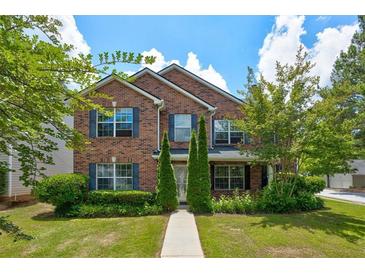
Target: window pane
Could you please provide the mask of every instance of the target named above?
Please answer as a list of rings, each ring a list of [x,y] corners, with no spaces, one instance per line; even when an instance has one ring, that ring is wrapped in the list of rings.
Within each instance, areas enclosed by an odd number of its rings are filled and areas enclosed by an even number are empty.
[[[129,164],[116,164],[116,177],[132,177],[132,166]]]
[[[116,122],[128,122],[132,123],[133,119],[133,109],[131,108],[119,108],[121,109],[116,109]]]
[[[116,126],[116,136],[119,137],[123,137],[132,136],[132,124],[130,123],[117,123]]]
[[[220,144],[228,144],[228,132],[216,132],[215,135],[215,143]]]
[[[215,166],[215,177],[224,177],[228,178],[229,173],[228,172],[228,168],[230,167],[226,166]]]
[[[190,135],[191,131],[190,128],[176,128],[175,131],[175,141],[182,142],[188,142],[190,139]]]
[[[106,136],[113,136],[113,124],[111,123],[98,123],[98,135],[99,137]]]
[[[176,114],[175,117],[175,127],[182,127],[191,128],[191,115],[183,114]]]
[[[100,177],[113,177],[113,164],[98,164],[97,167],[97,176]]]
[[[113,178],[98,178],[97,182],[98,186],[98,189],[101,190],[113,190]]]
[[[226,178],[215,178],[215,189],[229,189],[229,185],[228,180],[230,179]]]
[[[133,188],[132,178],[116,178],[116,190],[132,190]]]
[[[230,141],[232,144],[236,144],[242,142],[242,141],[244,137],[244,133],[242,132],[231,132],[230,137]]]
[[[106,116],[106,115],[99,112],[98,113],[98,122],[110,122],[112,123],[114,118],[113,116],[114,110],[112,109],[105,109],[110,112],[111,112],[112,115],[110,116]]]
[[[243,177],[243,166],[230,166],[230,176],[233,177]]]
[[[244,188],[244,178],[242,177],[240,178],[231,178],[230,181],[230,188],[233,189],[237,189],[235,188],[242,189]]]
[[[228,121],[226,120],[215,120],[214,122],[215,128],[215,132],[223,131],[228,132]]]

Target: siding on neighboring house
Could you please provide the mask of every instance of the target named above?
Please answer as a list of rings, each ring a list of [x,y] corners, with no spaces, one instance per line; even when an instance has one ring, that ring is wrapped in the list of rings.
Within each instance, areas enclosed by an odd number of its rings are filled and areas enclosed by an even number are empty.
[[[330,176],[329,179],[329,187],[334,188],[347,188],[359,186],[363,184],[363,179],[365,175],[365,160],[352,160],[354,161],[350,164],[352,168],[356,169],[356,171],[352,173],[346,174],[335,174],[334,176]],[[327,178],[325,175],[325,179],[327,182]]]
[[[9,173],[8,185],[6,193],[1,197],[9,198],[13,200],[22,199],[30,199],[31,189],[32,188],[23,186],[23,181],[21,181],[20,177],[22,173],[20,169],[21,165],[19,161],[16,152],[11,158],[10,167],[15,171]],[[55,165],[42,165],[47,169],[43,172],[47,176],[51,176],[56,174],[65,173],[73,173],[73,151],[66,148],[64,142],[54,138],[51,139],[58,144],[58,150],[53,152],[52,151],[52,155]],[[66,117],[65,122],[68,126],[73,127],[73,117]],[[9,157],[5,155],[0,155],[0,161],[6,158],[9,162]],[[9,189],[9,181],[11,181],[11,189]]]
[[[9,156],[8,156],[4,154],[0,153],[0,162],[7,162],[5,163],[9,164]],[[7,184],[5,191],[3,194],[0,194],[0,198],[2,196],[7,196],[8,194],[9,188]],[[7,181],[9,181],[8,179]],[[8,184],[8,182],[6,183]]]

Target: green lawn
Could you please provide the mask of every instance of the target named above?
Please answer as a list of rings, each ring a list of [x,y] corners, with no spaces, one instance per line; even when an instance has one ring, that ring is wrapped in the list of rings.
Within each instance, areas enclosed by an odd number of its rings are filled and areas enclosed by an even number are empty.
[[[13,243],[11,236],[4,234],[0,235],[0,257],[158,257],[161,249],[165,229],[169,216],[128,217],[120,218],[80,219],[65,219],[52,217],[53,208],[48,205],[39,203],[34,205],[14,208],[6,211],[0,211],[0,215],[10,215],[10,220],[23,229],[25,233],[32,235],[35,239],[30,241],[22,240]]]
[[[247,216],[235,215],[196,216],[196,220],[203,249],[206,257],[365,257],[365,206],[330,200],[326,200],[326,209],[314,212],[283,215],[276,214]]]

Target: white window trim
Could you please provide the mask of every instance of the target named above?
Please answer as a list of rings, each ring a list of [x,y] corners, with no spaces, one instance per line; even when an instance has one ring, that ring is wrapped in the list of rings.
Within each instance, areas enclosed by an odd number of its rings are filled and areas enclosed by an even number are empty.
[[[117,137],[116,134],[116,125],[119,124],[127,123],[132,125],[131,129],[132,133],[132,136],[122,136],[125,137],[132,137],[133,135],[133,126],[134,122],[133,117],[133,108],[131,107],[115,107],[106,109],[113,109],[113,121],[111,122],[107,122],[103,121],[99,122],[99,117],[99,112],[96,113],[96,118],[97,116],[96,123],[96,136],[100,138],[107,137]],[[116,110],[119,109],[132,109],[132,121],[130,122],[120,122],[116,121]],[[100,123],[101,125],[102,123],[109,124],[113,124],[113,136],[99,136],[98,128],[98,124]]]
[[[190,124],[189,131],[190,129],[189,135],[191,138],[192,128],[192,124],[191,120],[192,118],[192,114],[186,114],[183,113],[179,114],[175,114],[174,117],[174,141],[177,142],[189,142],[189,140],[186,141],[176,140],[176,129],[186,129],[189,127],[181,126],[177,126],[176,120],[176,116],[181,115],[186,115],[190,116]]]
[[[133,172],[133,168],[132,164],[126,163],[98,163],[100,164],[96,164],[96,190],[98,190],[98,179],[101,178],[112,178],[113,180],[113,190],[116,191],[116,179],[125,178],[127,179],[130,178],[132,179],[132,191],[133,189]],[[119,165],[117,164],[122,165],[130,165],[131,167],[132,175],[127,177],[116,177],[116,165]],[[99,177],[98,174],[98,166],[101,165],[105,165],[105,164],[109,165],[113,165],[113,177]]]
[[[243,142],[245,141],[245,137],[246,133],[242,131],[232,130],[231,129],[231,120],[214,120],[214,137],[213,135],[215,145],[228,145],[226,144],[230,145],[231,143],[231,133],[237,133],[235,132],[243,133]],[[219,143],[217,144],[216,141],[217,140],[216,135],[217,132],[228,132],[228,143]],[[226,131],[217,131],[215,128],[215,122],[218,121],[228,121],[228,130]]]
[[[243,188],[238,188],[240,190],[245,190],[245,166],[243,165],[215,165],[214,168],[214,190],[233,190],[237,188],[235,188],[231,188],[231,178],[241,178],[239,177],[231,177],[231,167],[237,167],[237,166],[243,169],[243,176],[242,174],[243,182]],[[227,177],[224,177],[220,176],[216,177],[216,167],[227,167],[228,169],[228,188],[227,189],[221,188],[216,188],[216,178],[227,178]]]

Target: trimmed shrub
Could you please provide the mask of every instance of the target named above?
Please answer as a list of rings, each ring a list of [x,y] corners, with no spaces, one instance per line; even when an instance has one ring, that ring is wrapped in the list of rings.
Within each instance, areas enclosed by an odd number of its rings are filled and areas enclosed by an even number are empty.
[[[266,186],[262,192],[258,202],[258,209],[261,211],[271,213],[284,213],[294,211],[296,210],[296,200],[294,196],[295,189],[295,185],[291,182],[285,183],[281,181],[272,181]]]
[[[88,197],[88,203],[98,205],[118,204],[119,205],[129,205],[142,206],[147,203],[148,204],[155,204],[155,197],[154,193],[143,191],[133,190],[129,191],[125,190],[118,191],[106,190],[97,190],[89,192]]]
[[[321,198],[317,197],[311,193],[307,192],[301,192],[296,198],[296,206],[298,210],[304,211],[308,211],[320,209],[324,207],[324,202]]]
[[[162,147],[159,158],[158,169],[157,197],[157,201],[162,207],[164,211],[172,211],[176,209],[178,205],[176,180],[173,168],[171,161],[170,152],[170,147],[166,131],[165,133],[164,131]]]
[[[315,177],[291,176],[285,182],[280,179],[271,182],[264,188],[258,201],[258,207],[260,211],[272,213],[286,213],[296,211],[308,211],[323,208],[324,205],[323,200],[315,196],[315,193],[317,193],[324,189],[325,183],[321,178]]]
[[[192,211],[198,213],[208,213],[212,212],[211,186],[209,170],[208,155],[208,151],[207,134],[205,124],[205,119],[202,114],[199,121],[198,144],[198,183],[196,191],[197,191],[196,199],[189,205]]]
[[[35,196],[39,201],[49,203],[56,207],[55,212],[60,215],[64,214],[71,206],[79,204],[86,200],[87,192],[87,177],[83,175],[79,174],[60,174],[52,176],[46,178],[37,183],[34,188],[34,192]]]
[[[142,206],[138,206],[114,204],[103,204],[105,205],[97,204],[83,204],[79,205],[73,205],[65,215],[67,217],[91,218],[104,217],[120,217],[127,216],[129,217],[136,216],[157,215],[162,213],[162,207],[158,205],[149,205],[147,204]]]
[[[326,186],[326,183],[324,179],[318,176],[308,176],[304,177],[305,186],[303,190],[314,194],[317,193],[318,193],[324,190]]]
[[[189,148],[189,154],[187,167],[188,171],[187,180],[187,202],[189,206],[192,211],[194,210],[195,201],[200,198],[199,197],[199,193],[198,188],[199,183],[198,178],[199,180],[198,158],[198,154],[195,129],[192,132]]]
[[[226,196],[222,195],[219,199],[212,199],[212,204],[213,212],[216,213],[242,214],[251,214],[255,212],[256,210],[256,202],[254,198],[252,197],[247,193],[241,194],[240,195],[238,191],[235,191],[233,195],[234,196]]]

